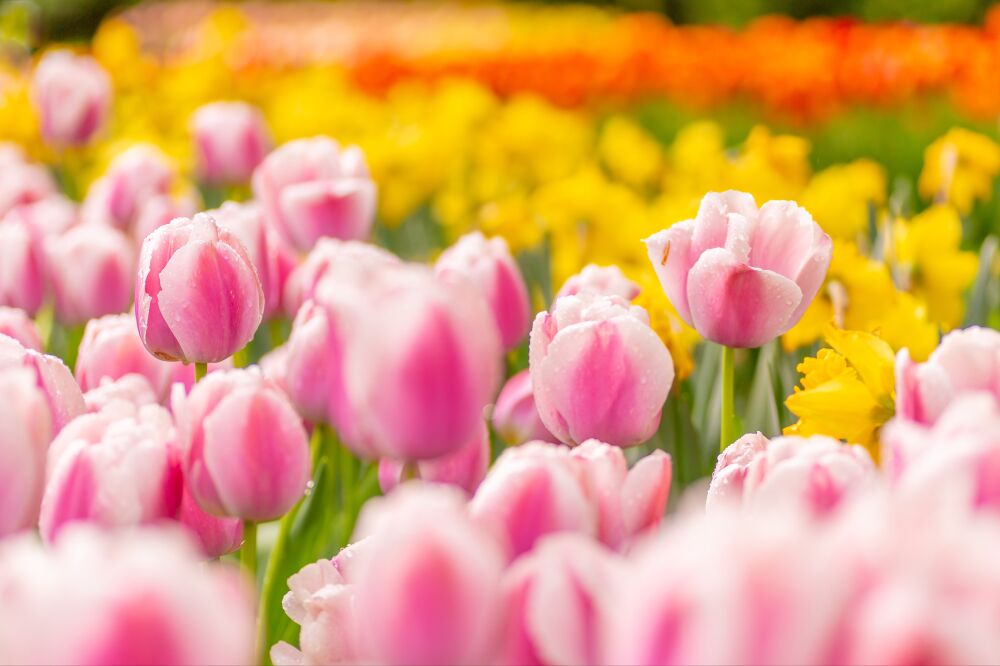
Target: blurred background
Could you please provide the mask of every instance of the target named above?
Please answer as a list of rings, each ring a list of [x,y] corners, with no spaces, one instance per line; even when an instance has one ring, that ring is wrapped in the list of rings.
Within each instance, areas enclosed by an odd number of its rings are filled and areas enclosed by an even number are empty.
[[[902,20],[922,22],[947,22],[972,23],[981,21],[992,2],[988,0],[618,0],[602,1],[596,0],[587,4],[633,10],[658,12],[678,24],[715,23],[739,27],[760,16],[771,14],[781,14],[795,18],[814,16],[854,16],[867,21]],[[29,17],[36,39],[81,39],[91,35],[103,18],[110,13],[137,4],[137,0],[5,0],[2,4],[5,22],[17,22]]]

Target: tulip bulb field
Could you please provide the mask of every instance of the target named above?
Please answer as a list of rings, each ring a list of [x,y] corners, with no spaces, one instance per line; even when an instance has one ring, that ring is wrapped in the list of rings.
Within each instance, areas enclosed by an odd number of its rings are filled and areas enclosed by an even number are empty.
[[[962,23],[764,15],[736,28],[599,5],[375,2],[223,4],[186,0],[116,9],[81,37],[52,35],[27,1],[0,13],[0,664],[422,664],[433,665],[884,664],[1000,664],[1000,9]]]

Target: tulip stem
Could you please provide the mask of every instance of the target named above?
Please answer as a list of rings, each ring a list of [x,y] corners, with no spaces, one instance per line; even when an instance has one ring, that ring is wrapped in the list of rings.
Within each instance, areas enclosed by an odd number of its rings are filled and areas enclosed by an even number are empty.
[[[723,345],[721,359],[721,409],[720,432],[720,452],[735,440],[734,398],[734,349]]]
[[[244,520],[244,539],[240,554],[241,565],[245,568],[256,588],[257,560],[257,522],[250,520]]]
[[[199,363],[195,362],[195,382],[197,383],[206,376],[207,372],[207,363]]]

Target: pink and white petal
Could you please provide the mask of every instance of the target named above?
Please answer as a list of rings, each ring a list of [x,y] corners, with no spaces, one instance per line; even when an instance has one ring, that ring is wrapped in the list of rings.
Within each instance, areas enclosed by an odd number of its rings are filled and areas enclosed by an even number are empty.
[[[689,276],[688,293],[694,327],[704,337],[714,342],[731,347],[758,347],[774,339],[786,329],[789,320],[801,302],[802,293],[794,282],[777,273],[742,264],[727,250],[719,248],[706,251],[694,265]]]
[[[687,286],[688,274],[697,257],[692,250],[692,239],[695,223],[692,219],[676,224],[645,239],[648,255],[665,294],[682,319],[690,325],[691,318],[687,295]]]
[[[662,518],[668,501],[672,478],[672,462],[670,456],[658,449],[639,460],[628,473],[621,491],[622,495],[621,505],[626,535],[633,537],[658,524]]]

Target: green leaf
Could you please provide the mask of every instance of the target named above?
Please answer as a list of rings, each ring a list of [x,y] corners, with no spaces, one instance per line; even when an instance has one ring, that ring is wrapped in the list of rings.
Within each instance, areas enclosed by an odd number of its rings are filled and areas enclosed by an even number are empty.
[[[779,407],[775,397],[774,386],[776,378],[776,372],[775,365],[776,357],[780,352],[777,339],[762,347],[759,351],[744,414],[744,432],[750,432],[759,431],[770,437],[780,433]]]
[[[991,236],[986,238],[981,247],[978,271],[970,293],[964,325],[969,326],[977,325],[981,326],[990,325],[990,315],[1000,309],[1000,282],[993,273],[992,267],[998,261],[998,242],[996,237]]]

